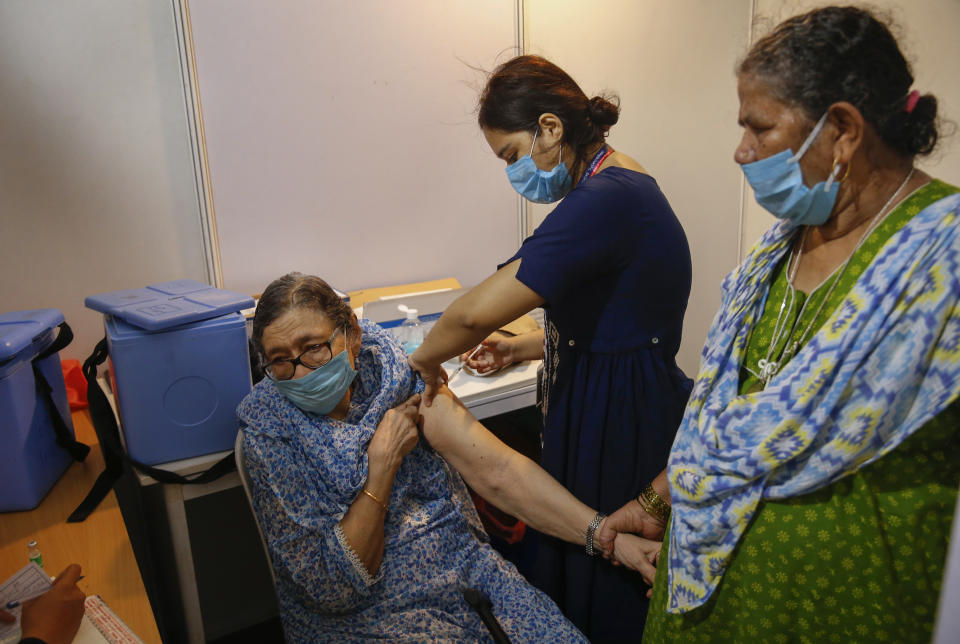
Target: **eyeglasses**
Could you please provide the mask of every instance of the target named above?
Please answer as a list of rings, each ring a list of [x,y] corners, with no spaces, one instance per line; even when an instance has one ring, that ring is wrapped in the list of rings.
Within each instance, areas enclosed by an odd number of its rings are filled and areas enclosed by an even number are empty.
[[[313,370],[323,366],[329,362],[333,356],[330,344],[341,329],[337,328],[325,342],[308,346],[301,354],[294,358],[275,359],[264,365],[264,373],[273,380],[289,380],[294,376],[297,365],[302,365],[309,369]]]

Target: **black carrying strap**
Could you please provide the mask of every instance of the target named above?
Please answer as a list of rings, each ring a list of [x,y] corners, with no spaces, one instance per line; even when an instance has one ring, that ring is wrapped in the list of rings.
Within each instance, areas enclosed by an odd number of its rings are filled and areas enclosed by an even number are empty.
[[[87,393],[91,418],[104,456],[105,468],[86,497],[68,518],[67,522],[82,522],[97,507],[123,473],[124,463],[162,483],[175,484],[203,484],[212,481],[233,470],[236,466],[233,453],[228,454],[206,471],[187,477],[142,463],[131,458],[125,451],[121,442],[115,415],[106,396],[97,382],[97,367],[105,361],[109,355],[107,341],[104,337],[96,346],[90,357],[84,362],[83,372],[88,384]]]
[[[79,462],[84,461],[91,447],[77,441],[72,433],[53,399],[53,390],[38,364],[43,360],[57,353],[70,344],[74,337],[71,329],[65,321],[59,325],[59,332],[53,343],[45,350],[34,358],[31,363],[34,376],[36,392],[44,401],[55,432],[57,445],[68,452],[73,459]]]

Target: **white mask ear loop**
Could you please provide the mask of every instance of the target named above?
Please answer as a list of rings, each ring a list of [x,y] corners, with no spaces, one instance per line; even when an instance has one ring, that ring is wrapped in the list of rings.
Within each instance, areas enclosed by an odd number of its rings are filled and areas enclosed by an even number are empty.
[[[815,140],[822,129],[828,117],[829,111],[827,111],[822,116],[804,142],[799,150],[789,161],[794,163],[799,161]]]
[[[832,185],[835,180],[839,170],[839,163],[832,168],[827,180],[824,185],[824,192],[829,192]]]
[[[535,142],[538,134],[539,134],[539,126],[535,133],[533,141],[531,145],[531,149],[529,154],[532,159],[532,154],[535,146]],[[558,167],[562,162],[562,145],[561,143],[558,158]]]

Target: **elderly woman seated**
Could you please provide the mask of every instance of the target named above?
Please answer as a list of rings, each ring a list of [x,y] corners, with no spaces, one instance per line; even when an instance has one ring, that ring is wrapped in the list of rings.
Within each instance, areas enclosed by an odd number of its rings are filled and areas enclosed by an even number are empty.
[[[513,641],[583,641],[583,637],[544,594],[532,587],[490,547],[461,478],[436,451],[418,440],[419,383],[394,337],[369,321],[359,320],[322,279],[293,273],[272,282],[261,297],[254,319],[253,336],[268,375],[242,402],[237,412],[245,423],[243,449],[252,482],[255,511],[266,537],[276,574],[281,616],[288,641],[387,639],[446,640],[484,640],[490,637],[479,616],[464,600],[461,590],[474,587],[491,597],[494,615]],[[578,501],[537,466],[500,443],[448,394],[423,412],[425,437],[469,475],[477,490],[544,531],[588,546],[602,517]]]

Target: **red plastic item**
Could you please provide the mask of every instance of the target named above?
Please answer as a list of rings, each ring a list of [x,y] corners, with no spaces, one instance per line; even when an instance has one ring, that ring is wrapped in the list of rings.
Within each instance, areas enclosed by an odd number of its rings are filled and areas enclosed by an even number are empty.
[[[63,360],[61,363],[70,410],[73,411],[88,408],[87,393],[87,382],[83,374],[79,360],[72,359],[70,360]]]
[[[504,512],[481,497],[470,489],[471,496],[484,527],[491,536],[495,536],[511,544],[519,542],[524,537],[526,524],[518,519]]]

